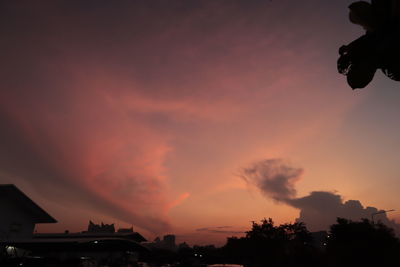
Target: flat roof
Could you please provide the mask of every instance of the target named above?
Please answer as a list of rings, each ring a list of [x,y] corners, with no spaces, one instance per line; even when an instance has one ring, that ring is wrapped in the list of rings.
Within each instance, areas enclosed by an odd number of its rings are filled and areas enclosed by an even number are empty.
[[[36,233],[32,236],[36,239],[71,239],[76,238],[80,239],[101,238],[121,238],[131,240],[133,240],[137,242],[142,242],[147,241],[142,235],[137,232],[125,233],[112,233],[90,232],[82,232],[80,233]]]
[[[134,241],[121,238],[94,238],[90,239],[84,238],[67,238],[65,239],[28,239],[24,240],[4,241],[0,241],[0,246],[12,246],[29,250],[36,252],[44,252],[46,253],[51,252],[82,251],[149,251],[149,249],[139,243]]]

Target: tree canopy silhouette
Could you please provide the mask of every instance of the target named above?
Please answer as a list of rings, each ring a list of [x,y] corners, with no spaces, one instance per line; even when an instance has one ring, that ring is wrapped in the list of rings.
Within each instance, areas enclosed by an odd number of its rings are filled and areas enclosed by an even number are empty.
[[[251,231],[246,232],[246,237],[238,238],[234,237],[228,238],[227,243],[224,248],[224,252],[230,260],[232,262],[244,264],[246,266],[313,266],[313,248],[311,244],[312,238],[310,233],[303,223],[283,224],[279,226],[275,226],[271,218],[267,219],[263,219],[260,223],[253,222]]]
[[[400,1],[396,0],[371,0],[371,3],[364,1],[353,2],[349,7],[350,11],[349,17],[350,21],[363,27],[366,31],[366,33],[349,44],[340,47],[339,52],[340,56],[337,63],[339,73],[346,75],[348,84],[353,89],[366,87],[372,80],[377,69],[381,69],[384,74],[393,80],[400,81]]]
[[[359,222],[355,222],[342,218],[338,218],[337,223],[331,226],[326,248],[330,262],[335,266],[398,266],[398,259],[399,245],[398,240],[395,236],[394,231],[381,223],[374,223],[366,219]]]

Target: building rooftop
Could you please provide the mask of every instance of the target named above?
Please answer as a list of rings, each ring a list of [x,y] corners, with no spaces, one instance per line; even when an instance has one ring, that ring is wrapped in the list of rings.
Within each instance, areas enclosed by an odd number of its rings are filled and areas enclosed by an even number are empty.
[[[23,211],[31,215],[35,223],[56,223],[57,221],[20,190],[16,186],[12,184],[5,184],[0,186],[0,201],[13,202],[17,204]]]
[[[34,239],[83,239],[109,238],[112,239],[112,238],[121,239],[132,240],[136,242],[143,242],[147,241],[142,235],[136,232],[130,233],[92,233],[85,232],[81,233],[38,233],[34,234]]]

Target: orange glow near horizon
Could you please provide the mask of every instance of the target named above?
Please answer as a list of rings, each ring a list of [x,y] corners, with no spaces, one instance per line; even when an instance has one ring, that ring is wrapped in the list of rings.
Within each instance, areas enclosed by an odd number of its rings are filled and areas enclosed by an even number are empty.
[[[15,183],[60,222],[54,225],[38,225],[37,231],[84,231],[88,221],[115,223],[122,228],[132,226],[150,240],[159,235],[174,233],[181,242],[223,245],[227,236],[238,235],[250,228],[251,222],[270,217],[278,223],[293,222],[299,217],[299,209],[273,200],[247,184],[237,173],[257,161],[274,158],[284,159],[305,171],[296,184],[297,198],[306,196],[313,191],[337,192],[346,200],[359,200],[363,206],[396,209],[400,170],[398,166],[399,128],[396,119],[400,114],[396,100],[399,95],[398,85],[381,79],[379,74],[366,91],[351,91],[336,70],[337,48],[351,40],[361,30],[347,26],[347,1],[328,3],[314,0],[286,1],[205,1],[197,5],[178,1],[156,7],[143,3],[98,3],[98,7],[84,7],[76,3],[69,3],[63,8],[53,4],[40,7],[33,3],[22,4],[10,3],[4,19],[10,22],[3,33],[4,41],[0,46],[8,51],[2,63],[2,89],[0,93],[0,120],[5,130],[0,135],[3,150],[0,154],[0,183]],[[227,225],[226,231],[205,231]],[[399,221],[399,215],[394,213],[389,216]]]

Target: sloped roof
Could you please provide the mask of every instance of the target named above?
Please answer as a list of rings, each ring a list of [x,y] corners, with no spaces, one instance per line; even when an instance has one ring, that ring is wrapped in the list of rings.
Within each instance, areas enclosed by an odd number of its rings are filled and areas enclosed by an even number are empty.
[[[0,201],[12,202],[16,203],[23,211],[28,213],[32,216],[34,223],[54,223],[58,222],[45,211],[34,202],[13,184],[5,184],[0,186]]]

